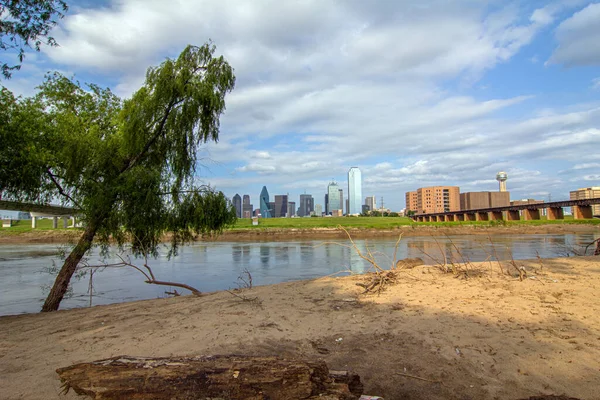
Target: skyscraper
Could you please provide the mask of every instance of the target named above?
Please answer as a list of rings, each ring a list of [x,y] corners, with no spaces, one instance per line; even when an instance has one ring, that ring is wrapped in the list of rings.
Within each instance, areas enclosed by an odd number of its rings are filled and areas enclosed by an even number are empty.
[[[341,189],[339,189],[339,191],[340,205],[339,210],[342,210],[342,214],[343,214],[344,206],[344,201],[343,190]]]
[[[241,218],[242,216],[242,199],[240,195],[236,193],[233,197],[232,200],[234,207],[236,211],[236,217]]]
[[[327,206],[327,215],[332,214],[333,210],[340,210],[340,196],[339,187],[336,182],[333,181],[329,183],[327,193],[328,191],[327,198],[328,201]]]
[[[365,205],[369,206],[369,211],[374,211],[376,208],[376,197],[374,196],[370,196],[365,198]],[[415,198],[415,203],[416,201],[416,196]]]
[[[274,217],[278,218],[281,217],[285,217],[288,212],[288,195],[275,195],[275,204]]]
[[[309,216],[312,211],[314,211],[314,200],[311,194],[301,194],[300,196],[300,200],[298,216],[302,217],[307,216]]]
[[[266,187],[264,185],[260,194],[259,204],[260,212],[262,218],[268,218],[272,217],[272,211],[270,206],[269,205],[269,194]]]
[[[324,199],[325,211],[325,215],[328,215],[329,213],[329,197],[328,193],[326,193]]]
[[[243,194],[242,211],[242,217],[245,218],[250,218],[252,215],[253,210],[253,206],[250,202],[250,196],[246,194],[244,196]]]
[[[361,172],[358,167],[351,167],[348,172],[348,188],[349,210],[347,210],[347,215],[356,215],[361,214],[362,210],[362,181]]]
[[[292,217],[296,215],[295,202],[288,201],[288,211],[286,216],[288,217]]]

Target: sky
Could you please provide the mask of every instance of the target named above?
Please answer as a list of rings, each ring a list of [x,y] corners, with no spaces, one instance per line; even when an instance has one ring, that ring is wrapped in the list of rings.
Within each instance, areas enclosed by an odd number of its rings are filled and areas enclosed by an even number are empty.
[[[227,110],[221,118],[220,141],[202,148],[199,178],[229,196],[249,194],[256,209],[263,184],[271,195],[287,194],[298,203],[299,194],[312,193],[316,204],[322,204],[328,183],[334,179],[347,193],[347,171],[353,166],[361,168],[363,197],[372,196],[394,211],[405,207],[405,193],[425,186],[456,185],[462,192],[497,190],[496,172],[506,171],[511,199],[567,200],[569,191],[600,184],[600,2],[572,0],[558,1],[456,0],[381,1],[343,0],[125,0],[91,1],[67,1],[71,9],[52,32],[60,47],[43,47],[41,53],[27,52],[23,68],[2,84],[20,95],[32,95],[47,71],[57,70],[82,82],[99,83],[125,99],[142,85],[146,68],[178,55],[187,44],[201,45],[210,39],[235,70],[236,88],[226,98]]]

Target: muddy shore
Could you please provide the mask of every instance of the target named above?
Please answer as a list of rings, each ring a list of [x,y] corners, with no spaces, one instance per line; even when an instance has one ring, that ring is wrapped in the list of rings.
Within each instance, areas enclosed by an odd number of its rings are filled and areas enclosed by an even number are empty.
[[[446,227],[428,226],[424,225],[400,226],[394,229],[348,228],[348,232],[355,238],[397,237],[401,234],[406,236],[483,235],[539,234],[557,234],[580,233],[600,231],[600,226],[591,224],[549,224],[545,225],[486,226],[468,226]],[[336,228],[310,228],[306,229],[292,228],[255,228],[253,229],[240,229],[226,230],[218,237],[211,239],[197,239],[201,240],[234,241],[280,241],[302,239],[314,240],[346,238],[346,233]],[[16,234],[8,234],[0,232],[0,244],[5,243],[64,243],[75,242],[82,231],[58,229],[60,230],[44,230],[24,232]],[[165,240],[169,240],[166,235]]]
[[[331,369],[357,371],[365,385],[365,393],[392,399],[515,399],[544,394],[564,394],[581,399],[597,399],[600,386],[600,308],[597,297],[600,286],[600,262],[595,257],[516,261],[528,273],[523,282],[509,273],[511,265],[492,263],[476,263],[467,276],[444,273],[437,267],[420,266],[399,272],[398,282],[379,295],[361,294],[363,289],[356,285],[366,279],[364,275],[293,282],[247,289],[241,294],[256,301],[244,301],[226,292],[142,301],[47,313],[0,317],[0,391],[2,399],[76,399],[75,394],[60,395],[60,384],[55,369],[73,364],[121,355],[150,356],[235,354],[288,356],[325,360]]]

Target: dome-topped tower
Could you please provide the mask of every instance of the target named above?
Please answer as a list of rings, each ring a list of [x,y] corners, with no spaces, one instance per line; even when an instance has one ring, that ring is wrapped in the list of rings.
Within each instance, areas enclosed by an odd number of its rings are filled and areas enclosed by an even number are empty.
[[[506,182],[508,177],[506,172],[500,171],[502,172],[498,172],[496,176],[496,179],[499,183],[499,190],[500,192],[504,192],[507,190],[506,187]]]

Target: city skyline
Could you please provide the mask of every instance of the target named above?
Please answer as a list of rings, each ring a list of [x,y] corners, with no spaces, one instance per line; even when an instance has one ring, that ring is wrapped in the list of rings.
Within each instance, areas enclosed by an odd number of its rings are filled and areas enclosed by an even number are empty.
[[[200,2],[182,0],[180,7],[169,7],[159,2],[146,2],[142,14],[138,0],[73,2],[68,13],[51,32],[60,47],[43,46],[40,53],[27,52],[22,69],[1,83],[17,95],[32,96],[48,71],[58,70],[83,82],[111,88],[118,96],[129,97],[142,83],[147,68],[177,55],[187,43],[200,45],[212,38],[218,56],[222,54],[236,71],[236,89],[225,98],[227,109],[220,122],[219,143],[202,145],[197,179],[230,197],[247,192],[256,206],[260,189],[265,184],[271,193],[284,193],[297,200],[306,191],[323,205],[323,190],[332,178],[346,191],[348,166],[358,165],[363,175],[362,192],[384,198],[386,207],[396,210],[404,208],[404,193],[422,187],[439,185],[458,186],[465,191],[496,191],[499,184],[493,177],[499,170],[507,173],[512,198],[568,199],[570,190],[600,185],[600,154],[589,149],[600,147],[600,48],[594,44],[600,40],[600,4],[589,1],[489,3],[462,0],[376,3],[368,6],[359,2],[239,3],[235,0],[227,7],[215,0]],[[418,37],[419,45],[410,40],[397,42],[397,37]]]

